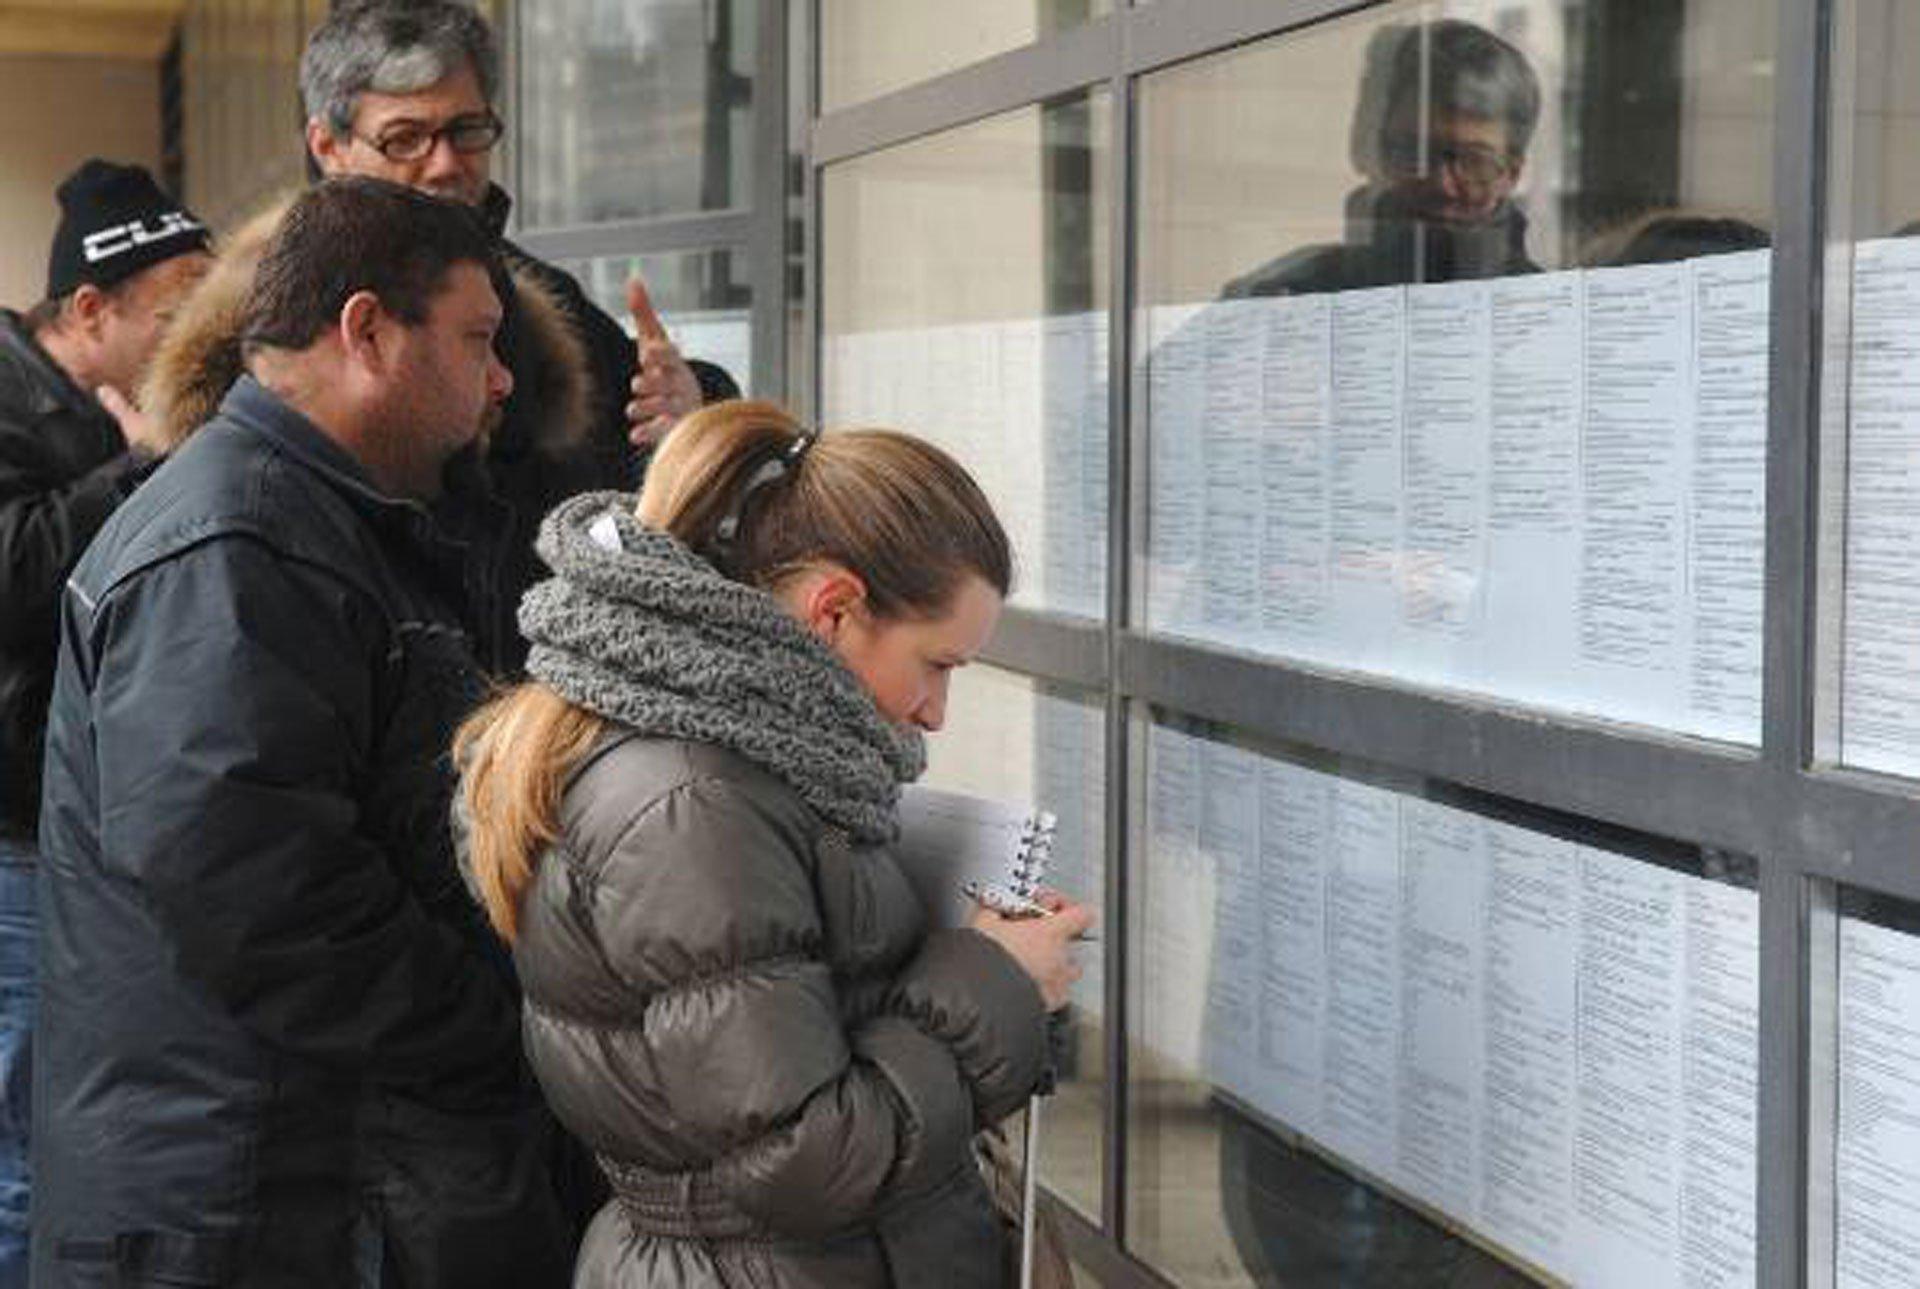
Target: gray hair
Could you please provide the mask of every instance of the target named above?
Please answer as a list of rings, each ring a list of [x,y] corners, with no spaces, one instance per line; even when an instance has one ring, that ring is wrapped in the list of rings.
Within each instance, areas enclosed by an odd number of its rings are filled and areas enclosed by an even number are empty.
[[[338,137],[350,131],[358,98],[365,91],[405,95],[428,87],[456,72],[462,63],[472,66],[486,102],[493,104],[500,74],[498,54],[487,22],[469,6],[449,0],[358,0],[339,6],[313,33],[300,60],[300,88],[307,117],[321,120]]]
[[[1538,77],[1520,50],[1485,28],[1460,20],[1446,19],[1420,24],[1396,24],[1380,28],[1369,42],[1361,88],[1350,137],[1350,149],[1358,169],[1372,174],[1384,133],[1402,108],[1424,104],[1430,110],[1451,112],[1500,122],[1506,131],[1510,155],[1518,160],[1528,147],[1541,110],[1542,98]]]

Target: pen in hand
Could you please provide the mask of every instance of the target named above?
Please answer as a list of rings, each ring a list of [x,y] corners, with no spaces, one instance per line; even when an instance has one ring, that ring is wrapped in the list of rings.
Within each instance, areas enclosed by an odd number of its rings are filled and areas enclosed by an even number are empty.
[[[971,900],[1006,917],[1013,918],[1052,917],[1055,911],[1042,903],[997,887],[987,887],[977,882],[966,882],[962,892]],[[1072,938],[1077,942],[1092,942],[1099,938],[1091,932],[1084,932]]]

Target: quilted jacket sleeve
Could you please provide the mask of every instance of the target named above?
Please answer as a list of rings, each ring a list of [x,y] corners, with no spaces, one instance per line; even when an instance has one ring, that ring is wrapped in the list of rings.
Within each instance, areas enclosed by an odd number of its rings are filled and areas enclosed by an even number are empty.
[[[780,1232],[814,1236],[858,1221],[889,1200],[944,1182],[964,1160],[980,1101],[997,1106],[1024,1069],[1039,1071],[1044,1045],[1039,998],[996,947],[972,933],[931,943],[898,980],[887,1007],[851,1029],[843,1022],[835,977],[824,958],[821,913],[797,832],[738,783],[695,777],[654,802],[624,831],[594,884],[592,927],[604,960],[645,1008],[629,1032],[603,1034],[574,1058],[611,1064],[556,1081],[620,1086],[619,1106],[598,1108],[627,1118],[613,1133],[663,1164],[706,1168],[738,1207]]]

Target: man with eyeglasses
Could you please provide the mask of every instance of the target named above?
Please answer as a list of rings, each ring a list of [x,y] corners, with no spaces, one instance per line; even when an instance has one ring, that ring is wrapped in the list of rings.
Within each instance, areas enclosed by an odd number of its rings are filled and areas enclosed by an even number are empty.
[[[1338,245],[1311,246],[1283,256],[1228,284],[1223,294],[1230,298],[1299,294],[1411,283],[1479,279],[1539,271],[1525,247],[1526,219],[1513,198],[1542,102],[1537,77],[1518,49],[1480,26],[1457,20],[1385,27],[1371,42],[1349,141],[1354,164],[1367,181],[1346,199],[1346,238]]]
[[[582,490],[637,488],[646,451],[682,416],[704,404],[740,395],[735,382],[717,366],[683,358],[668,337],[640,284],[629,288],[637,342],[589,299],[573,276],[528,254],[503,238],[511,200],[490,178],[491,152],[505,131],[495,108],[499,61],[490,28],[469,6],[449,0],[354,0],[338,6],[307,42],[300,69],[308,151],[317,172],[386,179],[479,208],[497,237],[515,287],[497,345],[516,388],[490,432],[483,456],[489,505],[442,504],[442,515],[473,544],[469,611],[482,664],[498,674],[517,672],[526,652],[514,619],[521,592],[540,574],[531,541],[540,519],[557,502]]]

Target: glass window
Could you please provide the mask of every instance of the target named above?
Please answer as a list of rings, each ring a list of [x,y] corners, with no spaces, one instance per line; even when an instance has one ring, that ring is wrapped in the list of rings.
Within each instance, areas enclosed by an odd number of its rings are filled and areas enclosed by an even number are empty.
[[[888,425],[925,435],[951,451],[979,480],[1014,541],[1017,566],[1013,603],[1096,617],[1104,614],[1106,574],[1108,398],[1108,262],[1106,230],[1111,161],[1107,93],[1103,90],[1016,112],[833,166],[823,179],[822,404],[826,423]]]
[[[1220,731],[1161,718],[1144,729],[1144,840],[1131,921],[1129,1229],[1134,1252],[1181,1284],[1301,1286],[1567,1283],[1633,1289],[1649,1284],[1753,1284],[1755,1273],[1758,902],[1752,863],[1640,837],[1583,834],[1441,784],[1385,782],[1355,767],[1229,740]]]
[[[1914,71],[1920,68],[1920,12],[1883,0],[1853,0],[1836,7],[1835,80],[1839,98],[1833,117],[1832,225],[1839,253],[1829,258],[1831,366],[1823,381],[1834,396],[1824,438],[1833,472],[1845,477],[1844,518],[1844,598],[1840,616],[1838,753],[1847,764],[1905,775],[1920,774],[1920,586],[1912,577],[1920,555],[1920,341],[1920,236],[1920,149],[1914,146],[1920,111]]]
[[[634,329],[626,304],[626,282],[636,274],[646,282],[655,308],[683,355],[714,363],[727,370],[744,392],[752,392],[752,334],[745,252],[726,249],[719,250],[634,256],[612,256],[563,263],[562,267],[576,276],[589,298],[633,335]]]
[[[1388,4],[1143,78],[1137,350],[1144,355],[1149,493],[1145,626],[1209,642],[1705,737],[1758,743],[1768,328],[1772,27],[1737,0],[1657,7],[1553,0]]]
[[[822,111],[830,111],[898,89],[1047,37],[1111,11],[1111,0],[970,0],[962,5],[943,0],[821,0],[820,17]]]
[[[1030,680],[983,665],[955,673],[944,729],[929,740],[928,784],[1050,810],[1057,824],[1047,884],[1098,908],[1103,902],[1105,862],[1105,711],[1098,697]],[[1067,1021],[1060,1084],[1041,1115],[1040,1178],[1049,1189],[1097,1223],[1101,1209],[1105,1023],[1101,939],[1079,950],[1083,976],[1074,986]]]
[[[555,0],[514,7],[521,26],[519,120],[517,132],[523,191],[517,194],[521,220],[530,229],[746,207],[752,199],[751,115],[757,21],[754,0]]]

